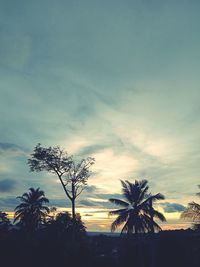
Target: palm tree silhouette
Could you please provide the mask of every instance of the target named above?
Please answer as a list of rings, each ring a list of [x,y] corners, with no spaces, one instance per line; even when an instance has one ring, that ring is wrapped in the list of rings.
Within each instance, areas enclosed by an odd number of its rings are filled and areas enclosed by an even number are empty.
[[[159,193],[155,195],[148,193],[148,189],[149,189],[147,180],[142,180],[140,181],[136,180],[132,183],[128,181],[121,181],[122,187],[122,191],[125,201],[120,199],[113,198],[109,199],[110,202],[124,208],[116,210],[109,212],[109,215],[118,215],[117,217],[111,225],[111,232],[115,231],[119,226],[123,225],[121,233],[129,233],[127,234],[136,233],[153,232],[161,230],[160,226],[154,221],[154,218],[158,219],[162,222],[166,220],[163,214],[153,208],[153,203],[158,200],[163,200],[164,196]]]
[[[188,206],[186,210],[182,212],[181,217],[183,219],[188,219],[192,221],[193,221],[195,227],[196,224],[196,226],[200,224],[200,205],[197,203],[193,201],[193,202],[188,203]],[[196,195],[200,197],[200,192],[196,194]],[[200,185],[197,186],[200,188]]]
[[[17,197],[22,202],[15,209],[14,222],[15,222],[19,221],[19,225],[23,228],[27,229],[28,230],[36,230],[39,226],[41,223],[45,222],[46,217],[50,211],[50,209],[46,206],[44,206],[44,204],[49,202],[49,201],[45,196],[45,195],[44,191],[40,190],[40,188],[35,189],[30,187],[30,191],[25,193],[21,196]]]

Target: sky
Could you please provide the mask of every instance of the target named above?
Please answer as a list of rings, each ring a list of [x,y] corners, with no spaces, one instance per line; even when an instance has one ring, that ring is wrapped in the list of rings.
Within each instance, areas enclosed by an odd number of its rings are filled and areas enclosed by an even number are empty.
[[[117,208],[108,202],[109,197],[121,197],[121,187],[120,180],[148,179],[151,193],[163,193],[166,199],[157,204],[157,208],[165,214],[168,222],[162,225],[163,229],[171,229],[188,227],[189,223],[179,220],[180,214],[191,200],[199,201],[195,195],[198,190],[197,186],[200,182],[200,73],[200,39],[199,22],[200,1],[194,0],[170,1],[150,0],[102,0],[66,1],[62,0],[18,1],[0,0],[0,186],[0,209],[11,213],[18,203],[15,197],[21,195],[31,187],[39,187],[44,190],[52,206],[57,206],[59,211],[70,205],[56,177],[45,173],[30,173],[27,160],[38,142],[46,147],[59,145],[77,159],[92,156],[96,160],[91,169],[92,173],[88,182],[88,186],[78,199],[77,208],[90,231],[108,231],[113,218],[108,218],[108,210]]]

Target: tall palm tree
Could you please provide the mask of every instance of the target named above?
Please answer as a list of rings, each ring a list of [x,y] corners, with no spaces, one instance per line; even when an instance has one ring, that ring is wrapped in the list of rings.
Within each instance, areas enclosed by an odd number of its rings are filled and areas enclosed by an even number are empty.
[[[43,205],[49,202],[49,201],[45,196],[45,195],[44,191],[40,190],[40,188],[35,189],[30,187],[29,192],[24,193],[22,196],[16,198],[20,199],[21,203],[15,209],[14,222],[18,221],[20,226],[29,230],[36,230],[39,226],[41,223],[45,222],[46,217],[50,211],[50,210],[47,206]]]
[[[139,233],[159,231],[161,230],[160,226],[154,221],[154,218],[158,219],[162,222],[166,220],[163,214],[153,208],[153,203],[158,200],[163,200],[164,196],[159,193],[155,195],[148,193],[148,189],[149,189],[147,180],[142,180],[140,181],[136,180],[132,183],[126,180],[127,181],[121,181],[122,187],[122,192],[125,200],[112,198],[108,200],[112,203],[122,207],[121,209],[110,211],[108,215],[117,215],[117,217],[114,221],[111,226],[111,231],[115,231],[119,226],[123,225],[121,233],[129,233],[127,234],[135,233]]]
[[[193,201],[193,202],[188,203],[188,206],[186,210],[182,212],[181,217],[183,219],[187,219],[191,220],[194,224],[194,227],[196,224],[196,226],[200,224],[200,204],[197,203]],[[196,194],[196,195],[200,197],[200,192]],[[200,184],[198,187],[200,188]]]

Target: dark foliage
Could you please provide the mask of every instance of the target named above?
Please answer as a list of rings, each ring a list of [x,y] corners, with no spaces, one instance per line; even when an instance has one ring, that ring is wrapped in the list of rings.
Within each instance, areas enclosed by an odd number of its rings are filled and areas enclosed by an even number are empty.
[[[9,231],[8,230],[10,225],[10,221],[7,214],[4,212],[0,211],[0,233],[3,232]]]
[[[62,239],[64,240],[62,241],[69,240],[69,238],[72,242],[75,238],[75,240],[79,240],[85,238],[86,232],[86,228],[83,222],[82,222],[80,214],[76,214],[75,219],[73,219],[71,215],[67,212],[61,212],[63,213],[59,213],[53,218],[49,219],[46,225],[45,226],[45,231],[52,234],[51,235],[55,237],[53,238],[59,241]]]
[[[199,267],[200,257],[200,235],[193,231],[165,231],[158,234],[142,234],[138,240],[133,236],[126,238],[114,237],[102,235],[96,236],[79,236],[73,244],[69,233],[66,232],[63,238],[56,238],[56,235],[52,233],[52,229],[51,228],[41,229],[31,235],[27,235],[25,232],[13,230],[5,232],[0,234],[1,265],[6,267],[17,266],[23,267],[27,266],[32,267],[43,267],[45,266],[52,267],[56,266],[63,267],[71,266],[76,267],[125,267],[185,267]]]

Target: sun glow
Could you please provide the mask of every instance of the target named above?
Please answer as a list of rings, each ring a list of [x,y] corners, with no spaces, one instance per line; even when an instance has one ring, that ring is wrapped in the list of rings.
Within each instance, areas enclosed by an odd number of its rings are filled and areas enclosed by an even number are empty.
[[[80,214],[82,219],[85,224],[86,228],[87,226],[87,231],[110,231],[110,227],[115,217],[116,216],[108,216],[108,211],[109,213],[110,209],[103,208],[87,207],[77,207],[76,212]],[[163,231],[164,230],[171,230],[182,229],[186,229],[191,227],[191,223],[189,222],[184,221],[180,220],[180,212],[166,213],[164,213],[162,209],[163,208],[158,208],[159,211],[163,212],[165,216],[167,220],[167,222],[161,223],[159,223]],[[69,211],[67,212],[71,213],[71,209],[69,208],[57,207],[55,214],[51,213],[50,215],[55,215],[59,213],[60,212],[64,212]],[[13,220],[14,216],[14,212],[13,211],[9,211],[5,213],[7,213],[9,219]],[[120,232],[120,227],[119,230]]]

